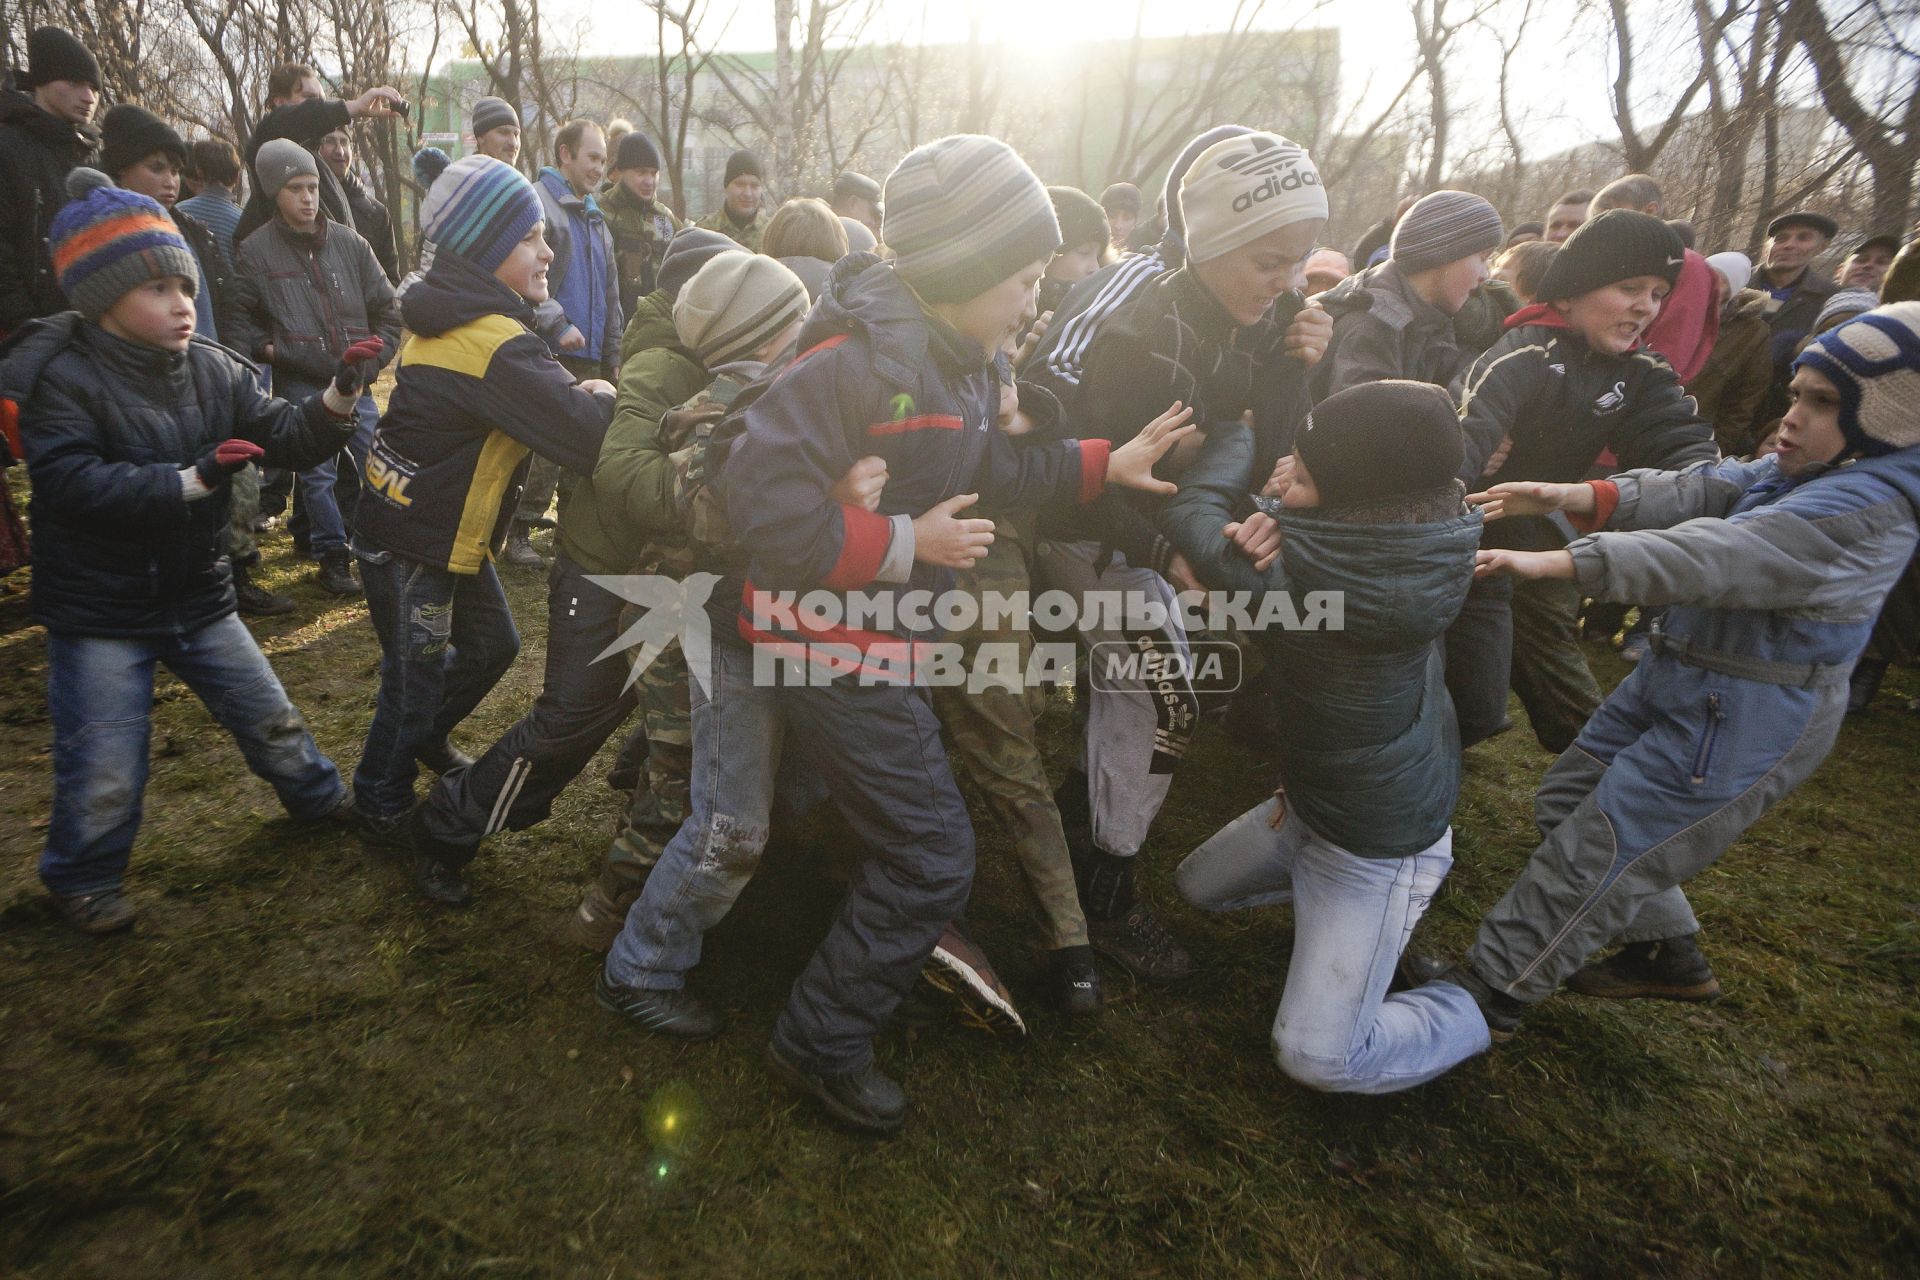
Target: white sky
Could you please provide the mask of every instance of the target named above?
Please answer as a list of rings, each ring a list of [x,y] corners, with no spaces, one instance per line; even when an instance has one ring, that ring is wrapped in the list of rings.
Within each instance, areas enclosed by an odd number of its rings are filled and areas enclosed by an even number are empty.
[[[1532,159],[1584,141],[1616,135],[1609,109],[1610,49],[1603,26],[1576,0],[1534,0],[1535,19],[1513,67],[1514,87],[1525,101],[1526,141]],[[1040,47],[1131,35],[1136,9],[1131,0],[884,0],[881,16],[867,38],[875,43],[889,37],[944,42],[965,40],[970,12],[981,16],[983,36]],[[1406,0],[1338,0],[1317,7],[1311,0],[1267,0],[1255,25],[1274,29],[1295,24],[1338,27],[1341,33],[1343,110],[1356,96],[1381,106],[1406,78],[1414,59],[1413,25]],[[583,26],[586,47],[617,53],[649,51],[654,27],[637,0],[547,0],[543,7],[556,27]],[[1493,34],[1481,28],[1462,36],[1450,83],[1463,132],[1493,129],[1499,49]],[[721,47],[739,51],[771,49],[773,0],[710,0],[712,14],[702,27],[709,41],[725,26]],[[1236,0],[1147,0],[1143,30],[1151,36],[1222,30],[1231,22]],[[1652,28],[1654,8],[1671,15],[1677,7],[1654,0],[1638,0],[1634,8],[1649,12],[1641,25]],[[1478,139],[1456,135],[1455,155]],[[1657,69],[1648,67],[1640,78],[1653,86]],[[1455,11],[1472,8],[1471,0],[1452,0]],[[1516,14],[1523,0],[1512,0],[1502,11]]]

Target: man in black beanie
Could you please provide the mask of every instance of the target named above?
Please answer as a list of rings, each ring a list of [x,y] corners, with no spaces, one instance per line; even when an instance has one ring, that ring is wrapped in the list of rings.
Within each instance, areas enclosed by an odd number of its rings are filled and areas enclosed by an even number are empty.
[[[760,162],[753,152],[743,149],[733,153],[728,160],[724,175],[724,200],[722,206],[697,222],[696,226],[725,234],[751,252],[759,252],[765,228],[771,217],[763,205],[763,184]]]
[[[278,67],[268,76],[266,109],[247,141],[243,154],[250,173],[262,146],[273,139],[290,139],[310,152],[320,183],[321,202],[328,219],[359,232],[351,202],[332,168],[323,163],[318,151],[323,136],[361,118],[390,119],[396,115],[396,104],[404,105],[404,97],[392,86],[376,86],[349,100],[326,98],[317,72],[305,65],[291,63]],[[256,186],[235,233],[236,246],[255,230],[273,220],[273,203]]]
[[[1132,247],[1131,241],[1142,214],[1143,198],[1140,189],[1134,184],[1122,181],[1111,184],[1103,191],[1099,202],[1106,214],[1110,229],[1111,244],[1116,253],[1125,252]]]
[[[1453,386],[1467,440],[1467,465],[1461,477],[1478,490],[1489,481],[1579,482],[1603,450],[1612,450],[1621,471],[1642,468],[1672,470],[1720,456],[1710,426],[1701,420],[1666,359],[1642,341],[1685,262],[1680,237],[1658,217],[1616,208],[1586,221],[1561,246],[1540,285],[1539,302],[1513,315],[1507,332]],[[1540,744],[1556,753],[1566,749],[1602,699],[1578,643],[1578,589],[1564,582],[1531,582],[1515,588],[1506,578],[1480,580],[1447,639],[1448,684],[1459,714],[1462,745],[1468,746],[1505,729],[1508,685],[1519,694]],[[1490,528],[1485,545],[1522,550],[1551,550],[1566,545],[1567,532],[1544,517],[1507,519]]]
[[[637,302],[658,288],[658,273],[670,240],[685,224],[657,199],[662,158],[652,139],[637,130],[623,136],[614,155],[612,170],[614,187],[599,203],[614,243],[616,269],[623,313],[631,317]]]
[[[879,183],[865,174],[850,171],[842,173],[835,181],[830,195],[830,205],[835,215],[852,218],[868,228],[877,238],[880,230],[882,192]]]
[[[91,121],[100,98],[101,74],[96,58],[68,32],[52,26],[37,28],[27,36],[28,67],[17,76],[18,88],[0,92],[0,336],[29,319],[65,310],[68,304],[56,281],[46,244],[53,217],[67,201],[65,178],[74,167],[90,161],[100,138]]]

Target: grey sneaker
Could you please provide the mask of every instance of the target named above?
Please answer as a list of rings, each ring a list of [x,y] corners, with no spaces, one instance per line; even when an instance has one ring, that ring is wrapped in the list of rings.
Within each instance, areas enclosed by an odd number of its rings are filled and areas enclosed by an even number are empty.
[[[833,1118],[853,1127],[880,1133],[890,1133],[898,1129],[905,1119],[906,1099],[900,1085],[871,1064],[862,1070],[832,1074],[814,1074],[791,1060],[771,1041],[765,1049],[765,1060],[774,1079],[795,1092],[814,1098]]]
[[[1137,902],[1124,918],[1113,920],[1088,920],[1089,943],[1097,953],[1142,979],[1157,982],[1176,982],[1190,977],[1194,970],[1193,961],[1143,902]]]
[[[675,990],[652,990],[628,987],[609,981],[603,966],[594,984],[595,1001],[603,1008],[615,1013],[645,1031],[687,1040],[706,1040],[717,1034],[725,1024],[722,1017],[694,993],[684,988]]]
[[[50,894],[55,909],[64,921],[79,931],[92,935],[103,935],[125,930],[134,924],[137,914],[136,909],[118,887],[89,894],[71,895]]]

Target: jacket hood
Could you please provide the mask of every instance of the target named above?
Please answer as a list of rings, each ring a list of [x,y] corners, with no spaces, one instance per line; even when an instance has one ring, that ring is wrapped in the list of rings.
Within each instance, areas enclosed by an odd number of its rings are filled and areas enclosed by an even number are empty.
[[[824,290],[804,322],[797,349],[804,352],[835,336],[862,333],[871,347],[874,372],[892,384],[912,386],[922,365],[931,357],[961,372],[981,367],[989,356],[979,345],[929,317],[909,287],[897,276],[891,264],[868,252],[844,256],[830,271]]]
[[[458,255],[440,251],[426,275],[402,295],[401,310],[407,329],[424,337],[435,337],[490,314],[504,314],[532,329],[535,317],[533,305],[493,276]]]
[[[1859,459],[1846,466],[1834,468],[1825,475],[1857,479],[1870,477],[1892,489],[1905,498],[1914,511],[1916,523],[1920,523],[1920,446],[1911,446],[1876,457]]]
[[[1765,319],[1770,296],[1762,290],[1746,288],[1733,295],[1726,305],[1723,319]]]
[[[47,317],[30,320],[11,333],[0,346],[0,397],[22,405],[26,403],[47,364],[71,343],[82,321],[78,311],[68,311]]]
[[[545,166],[539,172],[537,180],[545,186],[557,205],[570,211],[578,210],[591,214],[600,212],[600,206],[592,192],[584,197],[575,194],[568,179],[553,166]]]
[[[1404,329],[1425,310],[1438,322],[1450,322],[1450,318],[1412,292],[1398,266],[1389,260],[1350,276],[1320,297],[1321,305],[1335,317],[1355,311],[1368,311],[1396,329]]]
[[[52,148],[68,147],[75,158],[83,156],[98,146],[100,136],[98,128],[94,124],[76,125],[41,109],[31,95],[16,89],[0,91],[0,124],[14,125]]]
[[[1476,511],[1439,521],[1413,524],[1352,524],[1313,514],[1311,510],[1285,510],[1278,519],[1283,531],[1282,553],[1288,583],[1295,592],[1332,591],[1343,595],[1345,631],[1366,638],[1365,648],[1387,650],[1413,647],[1435,640],[1451,625],[1471,581],[1484,518]]]

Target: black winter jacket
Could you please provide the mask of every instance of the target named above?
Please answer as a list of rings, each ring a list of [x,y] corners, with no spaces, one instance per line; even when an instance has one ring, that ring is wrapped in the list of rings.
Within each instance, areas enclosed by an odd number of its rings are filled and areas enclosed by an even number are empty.
[[[69,312],[25,325],[0,350],[0,394],[17,404],[31,483],[35,568],[31,591],[31,614],[50,630],[89,636],[181,635],[217,621],[236,608],[230,566],[220,550],[230,511],[227,488],[188,502],[178,473],[223,439],[243,438],[265,447],[264,465],[300,470],[332,455],[344,445],[354,425],[327,412],[318,394],[297,405],[262,393],[256,368],[223,347],[197,336],[183,354],[125,341]]]
[[[1701,419],[1664,357],[1644,348],[1617,356],[1594,351],[1578,333],[1550,320],[1548,309],[1536,306],[1522,315],[1549,315],[1549,323],[1521,323],[1475,361],[1453,387],[1466,441],[1466,464],[1461,477],[1474,491],[1504,481],[1576,482],[1582,480],[1604,449],[1613,451],[1620,471],[1642,468],[1673,470],[1719,457],[1711,427]],[[1542,518],[1501,520],[1489,526],[1484,541],[1487,546],[1530,548],[1559,546]],[[1512,437],[1512,450],[1494,476],[1481,477],[1483,466],[1506,437]]]
[[[99,142],[93,126],[77,126],[41,109],[29,95],[15,90],[0,91],[0,336],[34,317],[52,315],[68,306],[54,276],[47,239],[52,219],[68,200],[64,181],[74,167],[89,162]]]

